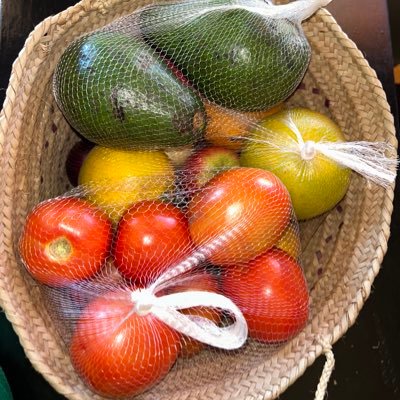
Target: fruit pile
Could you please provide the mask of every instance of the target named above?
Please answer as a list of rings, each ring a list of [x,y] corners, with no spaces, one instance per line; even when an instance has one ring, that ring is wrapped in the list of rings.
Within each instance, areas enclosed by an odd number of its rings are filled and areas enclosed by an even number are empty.
[[[22,262],[33,278],[43,286],[51,312],[56,316],[73,364],[80,376],[96,393],[113,398],[129,397],[142,393],[171,373],[178,357],[194,362],[208,352],[224,357],[223,351],[261,346],[273,348],[296,336],[308,322],[309,294],[302,268],[298,220],[313,218],[331,209],[344,197],[350,182],[350,167],[366,172],[369,160],[380,160],[379,180],[386,174],[385,158],[370,150],[368,163],[358,155],[346,164],[347,144],[338,126],[328,117],[306,108],[287,108],[285,102],[302,80],[312,53],[299,24],[327,1],[313,0],[281,6],[268,5],[262,0],[189,0],[182,3],[147,7],[72,42],[62,55],[54,75],[54,96],[67,121],[85,138],[69,149],[66,171],[74,190],[38,204],[27,217],[19,246]]]

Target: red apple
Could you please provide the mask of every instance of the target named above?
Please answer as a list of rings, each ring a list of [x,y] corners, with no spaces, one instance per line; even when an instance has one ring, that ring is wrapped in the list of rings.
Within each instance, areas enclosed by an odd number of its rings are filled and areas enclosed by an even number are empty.
[[[182,170],[182,184],[183,188],[186,192],[191,193],[199,189],[207,183],[212,178],[219,173],[226,170],[240,166],[239,162],[239,158],[234,151],[221,147],[206,147],[190,155]]]

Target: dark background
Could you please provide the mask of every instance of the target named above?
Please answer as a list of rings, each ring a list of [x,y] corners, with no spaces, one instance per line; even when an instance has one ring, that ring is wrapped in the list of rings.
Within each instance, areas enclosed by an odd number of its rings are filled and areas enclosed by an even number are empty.
[[[361,312],[355,324],[334,346],[336,365],[328,389],[330,400],[362,399],[367,400],[383,399],[388,400],[400,399],[400,264],[400,201],[399,184],[396,185],[395,208],[392,223],[392,233],[389,243],[389,248],[380,273],[374,283],[372,293]],[[400,0],[335,0],[328,7],[344,30],[358,45],[382,82],[398,125],[398,115],[396,101],[396,91],[393,80],[393,53],[396,63],[400,63]],[[47,16],[58,12],[77,2],[73,0],[0,0],[0,105],[3,102],[12,64],[30,31]],[[0,311],[0,365],[7,375],[15,400],[49,400],[62,399],[32,367],[19,344],[18,339],[4,315]],[[323,367],[324,358],[320,357],[280,398],[281,400],[312,399]]]

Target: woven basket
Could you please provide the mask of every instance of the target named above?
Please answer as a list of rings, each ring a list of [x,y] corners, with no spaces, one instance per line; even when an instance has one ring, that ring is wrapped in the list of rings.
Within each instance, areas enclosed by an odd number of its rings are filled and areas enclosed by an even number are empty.
[[[14,65],[0,122],[0,179],[4,186],[0,194],[0,300],[8,318],[12,323],[31,362],[56,390],[71,399],[101,399],[85,386],[74,371],[62,341],[42,301],[42,291],[20,266],[16,246],[26,214],[39,201],[62,193],[69,188],[64,169],[67,151],[77,139],[55,104],[52,94],[52,74],[62,52],[72,40],[144,5],[146,0],[84,0],[75,6],[42,22],[31,34]],[[169,390],[174,385],[168,377],[158,386],[140,397],[144,399],[273,399],[298,378],[323,350],[321,343],[333,344],[351,326],[368,296],[386,250],[392,209],[393,187],[385,189],[369,183],[353,172],[350,189],[344,200],[331,212],[302,225],[303,259],[311,294],[311,312],[309,323],[297,337],[267,357],[240,355],[229,360],[232,372],[210,382],[200,376],[190,377],[199,372],[189,367],[185,370],[185,380],[180,391]],[[312,62],[302,84],[288,103],[310,107],[329,115],[340,125],[349,140],[385,141],[397,147],[392,116],[380,83],[375,74],[353,42],[349,40],[326,9],[320,11],[303,25],[313,50]]]

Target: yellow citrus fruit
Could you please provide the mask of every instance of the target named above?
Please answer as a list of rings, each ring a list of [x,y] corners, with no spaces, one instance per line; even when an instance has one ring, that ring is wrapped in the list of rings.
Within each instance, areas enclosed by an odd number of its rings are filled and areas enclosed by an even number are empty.
[[[297,218],[303,220],[317,216],[333,208],[344,197],[350,182],[350,170],[341,166],[320,153],[314,146],[320,142],[343,142],[344,138],[340,129],[332,120],[322,114],[303,108],[295,108],[290,110],[284,110],[267,118],[260,122],[260,127],[253,131],[243,149],[241,155],[241,165],[269,170],[279,177],[286,186],[291,196],[293,206]],[[299,134],[304,144],[298,139]]]
[[[298,259],[301,253],[301,245],[299,233],[299,228],[296,220],[292,219],[284,231],[281,237],[275,246],[280,249],[284,251],[295,259]]]
[[[100,146],[96,146],[89,153],[82,165],[79,175],[79,185],[83,185],[87,197],[99,206],[106,210],[115,222],[129,205],[137,201],[155,199],[171,188],[174,182],[174,171],[170,161],[163,151],[130,151],[113,149]]]
[[[224,108],[209,102],[205,102],[205,107],[207,118],[207,123],[205,133],[206,140],[215,145],[225,147],[234,150],[240,150],[243,141],[235,139],[235,137],[248,135],[254,123],[262,119],[279,111],[283,108],[283,104],[280,104],[270,109],[264,111],[248,112],[238,112]]]

